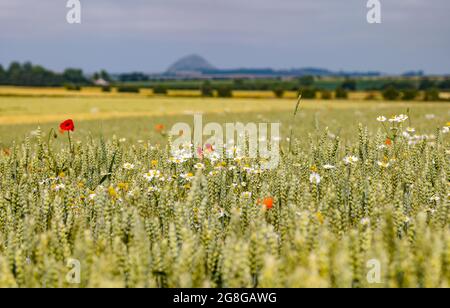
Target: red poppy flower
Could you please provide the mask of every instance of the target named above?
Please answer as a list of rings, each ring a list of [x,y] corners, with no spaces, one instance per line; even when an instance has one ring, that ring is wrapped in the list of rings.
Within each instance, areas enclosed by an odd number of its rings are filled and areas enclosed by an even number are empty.
[[[67,120],[66,120],[60,124],[60,129],[62,132],[67,131],[72,131],[73,133],[74,129],[75,129],[73,120],[69,119]]]
[[[266,208],[267,209],[269,210],[273,208],[273,204],[274,200],[272,197],[266,197],[268,198],[264,198],[263,203]]]
[[[155,130],[159,133],[163,132],[163,131],[165,128],[166,127],[162,124],[158,124],[156,125],[155,126]]]
[[[389,138],[387,138],[385,142],[385,145],[390,146],[392,145],[392,140]]]

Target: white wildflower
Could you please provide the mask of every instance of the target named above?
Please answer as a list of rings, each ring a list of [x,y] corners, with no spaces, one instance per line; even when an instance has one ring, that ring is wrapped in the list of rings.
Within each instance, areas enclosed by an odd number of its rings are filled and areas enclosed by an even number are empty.
[[[130,163],[124,163],[123,168],[126,170],[133,170],[135,167],[135,165]]]
[[[387,168],[391,165],[390,164],[389,162],[385,162],[379,161],[377,162],[378,166],[379,166],[383,168]]]
[[[321,180],[321,176],[317,173],[312,173],[310,176],[310,181],[312,184],[316,184],[316,185],[320,184]]]
[[[144,178],[148,181],[150,182],[151,181],[154,179],[159,179],[161,176],[161,172],[158,170],[150,170],[148,173],[144,174]]]
[[[252,194],[251,192],[243,192],[242,195],[244,198],[251,198]]]
[[[344,163],[347,165],[355,164],[356,163],[359,161],[359,158],[355,156],[348,156],[344,158]]]
[[[194,168],[198,170],[199,169],[203,170],[204,168],[205,170],[205,165],[201,163],[198,163],[194,165]]]
[[[54,190],[56,191],[60,191],[65,189],[66,186],[63,184],[58,184],[54,186]]]

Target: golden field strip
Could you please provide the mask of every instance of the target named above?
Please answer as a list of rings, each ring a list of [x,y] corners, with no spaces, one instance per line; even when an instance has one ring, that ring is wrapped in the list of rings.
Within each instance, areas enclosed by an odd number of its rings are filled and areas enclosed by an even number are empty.
[[[393,102],[365,100],[363,93],[359,93],[360,97],[346,100],[302,100],[301,111],[296,122],[292,124],[292,114],[297,100],[294,92],[282,99],[273,98],[263,91],[260,98],[250,97],[256,93],[242,92],[234,93],[234,98],[207,98],[195,97],[195,91],[170,91],[168,96],[163,96],[148,94],[144,91],[139,94],[103,93],[97,88],[85,88],[79,92],[68,91],[61,88],[34,88],[0,87],[0,144],[6,145],[27,135],[39,126],[46,131],[52,128],[57,128],[60,122],[69,118],[75,121],[77,129],[76,134],[80,136],[87,136],[93,132],[106,136],[116,135],[134,140],[151,138],[163,142],[161,135],[152,133],[155,125],[161,123],[167,128],[179,121],[191,121],[194,113],[202,113],[211,121],[221,123],[240,121],[244,123],[251,122],[280,122],[284,137],[288,135],[290,126],[294,126],[297,133],[305,136],[319,128],[329,127],[335,133],[340,132],[342,136],[351,137],[360,122],[372,129],[380,128],[375,118],[380,115],[389,115],[405,113],[410,108],[414,126],[430,133],[450,121],[450,102],[407,102],[403,101]]]
[[[41,88],[27,87],[0,86],[0,97],[17,97],[84,97],[132,97],[141,96],[146,97],[150,96],[159,97],[159,95],[153,93],[152,89],[141,88],[139,94],[127,93],[118,93],[116,88],[112,88],[111,92],[102,92],[101,88],[97,87],[85,87],[80,90],[82,91],[71,91],[61,87],[39,87]],[[261,99],[276,98],[274,93],[271,91],[233,91],[233,98],[250,98]],[[197,90],[168,90],[167,97],[201,97],[201,92]],[[368,96],[369,92],[354,92],[349,94],[349,99],[364,99]],[[287,91],[283,94],[285,99],[295,99],[298,94],[294,91]],[[377,93],[374,93],[375,97],[380,98],[382,97]]]
[[[51,123],[66,118],[72,118],[77,121],[94,120],[100,120],[120,118],[146,117],[184,115],[191,115],[195,113],[217,114],[230,113],[252,113],[256,111],[261,113],[282,112],[291,112],[295,104],[294,100],[278,99],[246,99],[192,98],[152,97],[148,98],[138,97],[84,97],[70,97],[66,98],[52,97],[41,98],[31,97],[0,97],[0,125],[29,124],[38,124]],[[306,110],[327,111],[351,110],[355,108],[384,110],[393,108],[400,109],[405,109],[413,106],[419,108],[427,107],[428,108],[449,106],[447,103],[395,102],[338,101],[304,100],[301,107]]]

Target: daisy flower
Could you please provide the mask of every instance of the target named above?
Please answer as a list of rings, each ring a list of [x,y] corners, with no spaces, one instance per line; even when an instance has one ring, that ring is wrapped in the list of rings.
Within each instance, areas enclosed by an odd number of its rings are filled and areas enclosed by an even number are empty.
[[[320,184],[321,180],[321,176],[317,173],[312,173],[310,176],[310,181],[312,184],[316,184],[316,185]]]
[[[135,167],[135,165],[130,163],[124,163],[123,168],[126,170],[133,170]]]
[[[357,163],[359,160],[359,158],[355,156],[346,156],[344,159],[344,163],[347,165],[349,165]]]

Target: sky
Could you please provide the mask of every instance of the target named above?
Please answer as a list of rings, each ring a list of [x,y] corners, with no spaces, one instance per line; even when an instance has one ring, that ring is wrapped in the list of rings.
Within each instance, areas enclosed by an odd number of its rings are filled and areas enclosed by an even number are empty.
[[[149,72],[162,72],[179,58],[191,54],[202,55],[218,68],[251,67],[285,69],[297,67],[316,67],[334,70],[361,71],[375,70],[395,74],[413,70],[422,70],[430,74],[450,74],[450,0],[381,0],[382,24],[368,24],[366,17],[368,11],[366,0],[81,0],[81,24],[70,24],[66,22],[67,0],[0,0],[0,64],[6,66],[12,61],[29,61],[59,71],[67,67],[77,67],[89,72],[105,69],[114,73],[136,71]]]

